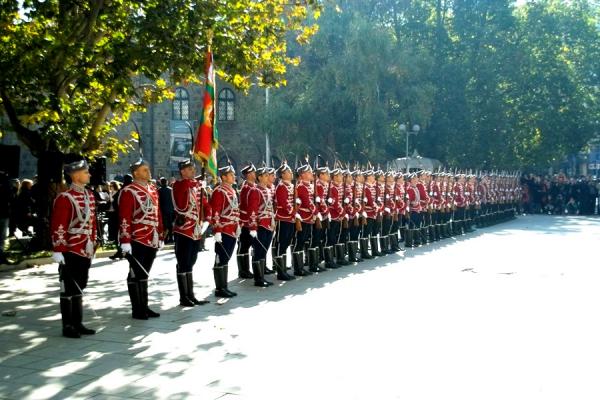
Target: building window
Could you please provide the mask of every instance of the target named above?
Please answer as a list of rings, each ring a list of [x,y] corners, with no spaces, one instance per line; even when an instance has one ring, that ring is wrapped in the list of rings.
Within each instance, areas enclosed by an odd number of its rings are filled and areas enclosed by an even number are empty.
[[[218,121],[233,121],[235,118],[234,114],[235,96],[234,92],[228,88],[224,88],[219,92],[218,103]]]
[[[183,88],[177,88],[175,92],[175,97],[173,101],[173,120],[189,120],[189,94],[187,90]]]

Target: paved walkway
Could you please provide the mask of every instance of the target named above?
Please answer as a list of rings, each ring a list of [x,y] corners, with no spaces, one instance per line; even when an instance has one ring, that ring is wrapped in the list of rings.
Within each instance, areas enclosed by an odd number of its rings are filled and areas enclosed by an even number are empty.
[[[100,332],[93,336],[77,340],[61,338],[56,264],[0,274],[0,312],[16,310],[16,316],[0,315],[0,399],[279,399],[409,399],[512,399],[600,399],[600,325],[598,321],[600,300],[598,258],[600,218],[527,216],[511,222],[400,254],[374,260],[263,289],[254,288],[250,282],[231,281],[231,286],[240,296],[219,304],[212,295],[212,252],[202,252],[197,267],[197,297],[209,297],[211,305],[187,309],[179,308],[172,252],[162,252],[151,274],[151,302],[163,315],[157,320],[141,321],[131,320],[125,282],[126,262],[95,261],[85,299],[87,324]]]

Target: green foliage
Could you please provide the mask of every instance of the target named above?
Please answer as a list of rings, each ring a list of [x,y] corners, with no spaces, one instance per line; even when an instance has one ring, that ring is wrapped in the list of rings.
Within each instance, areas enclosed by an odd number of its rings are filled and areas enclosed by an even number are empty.
[[[586,1],[539,0],[519,6],[508,0],[378,0],[350,1],[338,0],[338,9],[328,7],[320,21],[320,29],[308,47],[291,49],[304,61],[293,72],[286,87],[274,91],[269,111],[258,127],[272,131],[275,148],[279,144],[291,149],[331,154],[337,151],[343,159],[381,162],[404,155],[405,138],[397,128],[400,123],[420,124],[423,128],[415,141],[420,153],[461,167],[506,169],[529,165],[546,166],[580,150],[593,137],[599,135],[600,113],[600,37],[598,29],[598,6]],[[263,104],[257,103],[257,115],[262,115]]]
[[[219,75],[245,91],[255,75],[262,84],[277,86],[285,83],[285,73],[289,64],[297,64],[298,60],[288,56],[287,39],[291,36],[299,43],[305,43],[318,30],[313,22],[320,12],[320,3],[315,0],[297,1],[291,6],[287,0],[272,0],[257,2],[253,0],[151,0],[147,1],[99,0],[77,2],[53,0],[24,0],[20,9],[18,0],[2,0],[0,10],[0,103],[6,114],[13,130],[35,155],[51,150],[81,153],[88,156],[107,154],[113,158],[131,146],[128,141],[122,142],[113,133],[115,127],[128,120],[131,112],[144,110],[149,103],[162,101],[172,96],[172,85],[184,81],[198,81],[203,72],[207,47],[211,40]]]

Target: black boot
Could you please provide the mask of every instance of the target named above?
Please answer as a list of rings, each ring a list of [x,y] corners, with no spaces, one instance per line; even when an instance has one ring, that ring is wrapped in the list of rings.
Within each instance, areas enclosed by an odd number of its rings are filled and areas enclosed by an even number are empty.
[[[386,243],[386,237],[384,236],[380,236],[378,241],[379,243],[379,249],[380,255],[384,256],[388,254],[389,254],[387,250]]]
[[[236,258],[237,258],[238,272],[238,277],[241,279],[252,279],[253,275],[250,271],[250,258],[248,253],[244,254],[238,254]]]
[[[335,251],[335,255],[336,263],[340,266],[346,266],[350,263],[346,260],[345,256],[346,250],[345,252],[346,244],[342,243],[339,243],[334,245]]]
[[[227,273],[226,266],[222,265],[213,267],[213,272],[215,284],[215,296],[222,298],[230,298],[236,296],[227,289]]]
[[[298,252],[293,252],[292,255],[292,260],[294,272],[295,277],[296,276],[302,276],[300,277],[312,275],[312,272],[310,272],[304,269],[304,254],[303,250]]]
[[[399,240],[397,234],[398,233],[393,233],[389,235],[388,236],[390,243],[390,248],[391,253],[395,253],[401,251],[399,244]]]
[[[68,297],[60,297],[60,308],[62,319],[62,335],[69,338],[79,338],[82,336],[75,327],[73,323],[73,315],[72,298]]]
[[[193,273],[189,271],[186,275],[187,289],[187,298],[193,302],[195,306],[196,305],[204,305],[210,303],[210,301],[206,300],[198,300],[196,297],[195,299],[194,290]]]
[[[177,273],[177,281],[180,298],[179,301],[179,305],[183,307],[194,307],[194,302],[188,297],[188,293],[187,291],[188,287],[187,282],[187,273]]]
[[[150,318],[156,318],[161,317],[159,313],[155,312],[148,307],[148,282],[147,280],[143,280],[139,282],[139,286],[141,290],[140,298],[141,298],[143,310],[145,308],[147,316]]]
[[[307,265],[310,272],[316,273],[325,271],[325,269],[321,267],[320,268],[319,253],[318,255],[319,249],[317,248],[309,248],[307,252],[308,256]]]
[[[430,225],[428,228],[428,240],[431,244],[432,243],[437,240],[435,234],[435,227],[434,225]]]
[[[132,311],[132,319],[148,320],[148,316],[145,309],[142,308],[142,304],[140,296],[141,292],[139,286],[139,282],[135,281],[128,281],[127,284],[131,303]]]
[[[413,237],[413,230],[411,229],[406,229],[405,232],[405,247],[410,248],[414,247],[414,244],[412,239]]]
[[[77,296],[72,296],[72,311],[73,325],[76,330],[82,335],[93,335],[96,333],[95,330],[89,329],[82,324],[83,314],[82,295]]]
[[[370,245],[371,249],[371,255],[374,257],[382,256],[382,254],[378,249],[378,238],[375,236],[369,238]]]
[[[254,278],[254,286],[259,287],[268,287],[269,285],[265,282],[263,273],[261,267],[261,262],[260,260],[258,261],[253,261],[252,264],[252,271]]]
[[[265,279],[266,271],[267,270],[266,265],[266,259],[262,259],[261,261],[260,259],[260,269],[263,280],[268,286],[272,286],[273,284],[273,282],[271,282]],[[273,271],[270,272],[273,273]]]
[[[358,240],[350,242],[354,245],[353,246],[354,250],[356,259],[359,263],[364,261],[361,256],[360,251],[359,242]]]
[[[360,241],[360,249],[361,257],[363,260],[375,258],[369,253],[369,238],[360,238],[359,243]]]
[[[335,269],[340,268],[340,265],[336,264],[333,253],[333,246],[329,246],[331,247],[324,247],[323,251],[325,262],[325,267],[331,269]]]
[[[285,259],[283,256],[277,256],[272,259],[277,273],[277,279],[283,281],[288,281],[293,280],[296,278],[294,276],[290,276],[287,272],[287,268],[285,264],[284,265]]]
[[[421,242],[424,246],[425,245],[428,243],[428,229],[427,227],[423,227],[420,230]]]
[[[357,243],[353,241],[349,241],[347,244],[348,252],[348,259],[349,263],[355,263],[360,261],[357,257],[357,249],[358,251]]]

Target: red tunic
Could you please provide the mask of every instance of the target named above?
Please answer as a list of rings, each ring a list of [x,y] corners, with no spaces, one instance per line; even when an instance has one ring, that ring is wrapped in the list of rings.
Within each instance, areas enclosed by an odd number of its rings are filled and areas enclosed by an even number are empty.
[[[396,208],[397,214],[402,215],[404,214],[406,210],[405,195],[405,189],[403,185],[396,184],[394,190],[394,196],[396,204]]]
[[[430,195],[432,207],[435,210],[441,210],[443,202],[442,197],[442,191],[441,191],[439,183],[435,181],[432,181],[430,185]]]
[[[370,184],[365,182],[364,191],[365,199],[364,210],[367,214],[367,218],[372,219],[376,219],[379,213],[380,206],[377,202],[377,183]]]
[[[366,202],[366,197],[364,193],[364,184],[356,182],[353,190],[353,209],[356,217],[360,216],[364,211],[364,205]]]
[[[201,229],[203,221],[210,221],[211,217],[211,213],[207,195],[200,183],[194,179],[182,179],[174,182],[172,193],[174,206],[176,214],[176,220],[174,225],[173,232],[180,234],[198,241],[201,237]],[[180,225],[178,221],[184,222]]]
[[[467,200],[465,197],[464,192],[464,188],[463,184],[457,182],[454,186],[453,191],[454,200],[456,207],[463,208],[466,206],[466,202]]]
[[[72,185],[70,189],[58,195],[54,202],[50,225],[53,247],[53,252],[70,252],[86,258],[92,258],[94,254],[97,226],[95,207],[95,201],[93,193],[89,190]]]
[[[317,207],[318,213],[320,213],[323,219],[327,218],[328,212],[328,200],[327,196],[329,188],[329,184],[320,180],[317,180],[315,186],[316,193],[315,194],[315,206]]]
[[[384,205],[384,215],[388,216],[389,215],[395,215],[396,211],[395,188],[395,184],[385,184]],[[386,208],[389,209],[389,213],[385,211]]]
[[[314,223],[314,218],[319,212],[317,208],[313,202],[313,190],[312,186],[310,182],[300,181],[297,186],[298,212],[301,218],[302,222],[311,224]]]
[[[409,203],[409,210],[412,212],[421,212],[422,210],[422,202],[420,197],[420,193],[417,187],[411,186],[410,185],[407,189],[407,195]]]
[[[249,191],[248,200],[248,209],[250,216],[249,230],[255,230],[259,227],[270,230],[273,230],[274,217],[272,191],[268,188],[257,185],[253,190]]]
[[[342,185],[338,185],[332,182],[329,189],[328,208],[328,212],[332,220],[337,221],[342,221],[346,213],[344,209],[344,189]]]
[[[242,226],[250,228],[251,223],[250,220],[250,214],[248,208],[248,203],[249,193],[253,190],[255,190],[257,185],[251,182],[245,181],[242,185],[240,192],[239,199],[239,204],[240,222]],[[256,221],[254,221],[254,225],[256,225]],[[255,218],[256,216],[252,217]]]
[[[377,199],[376,199],[378,207],[378,214],[382,214],[385,207],[385,183],[381,183],[377,182],[376,187]]]
[[[276,210],[275,219],[278,221],[290,222],[294,222],[295,218],[294,207],[294,188],[293,184],[287,182],[281,181],[277,186],[275,190],[275,204]]]
[[[119,198],[119,212],[120,228],[119,239],[120,243],[125,244],[134,241],[149,247],[158,248],[163,234],[162,218],[159,205],[158,194],[155,188],[151,185],[145,186],[136,182],[128,185],[122,189]]]
[[[343,201],[344,205],[344,212],[348,215],[350,219],[354,218],[357,208],[354,203],[354,189],[353,185],[346,185],[344,189],[344,197]]]
[[[424,210],[427,208],[430,202],[430,198],[428,194],[424,184],[422,182],[418,182],[416,185],[417,189],[419,192],[420,199],[421,205],[421,209]]]
[[[237,237],[240,220],[240,214],[237,193],[229,184],[220,184],[214,189],[210,203],[212,211],[213,232],[218,233],[227,234],[228,236]]]

